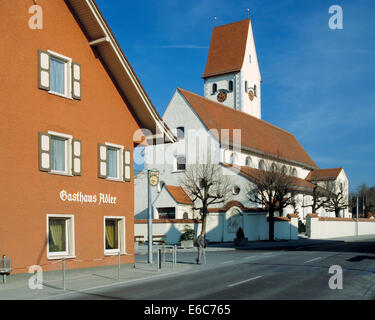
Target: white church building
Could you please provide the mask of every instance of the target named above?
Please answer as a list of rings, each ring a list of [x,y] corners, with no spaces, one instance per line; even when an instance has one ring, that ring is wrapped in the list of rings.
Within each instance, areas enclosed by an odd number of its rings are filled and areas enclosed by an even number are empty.
[[[145,168],[135,177],[135,219],[146,219],[148,214],[147,189],[147,169],[157,169],[159,173],[159,183],[157,187],[153,187],[151,195],[154,219],[195,219],[200,217],[193,209],[193,203],[181,186],[181,180],[187,167],[205,160],[209,157],[222,167],[223,174],[229,176],[233,185],[233,194],[231,200],[227,203],[211,208],[208,216],[207,235],[208,239],[214,241],[232,241],[239,226],[243,229],[246,237],[250,240],[263,240],[268,238],[267,214],[258,204],[249,202],[248,192],[252,185],[252,177],[268,163],[276,162],[285,168],[293,178],[298,195],[297,207],[288,207],[282,214],[285,218],[289,214],[296,214],[301,222],[311,211],[311,207],[306,206],[311,202],[314,185],[329,180],[343,186],[348,197],[349,184],[344,168],[320,169],[303,148],[294,135],[263,120],[261,116],[261,87],[262,81],[252,28],[251,19],[237,22],[213,28],[213,31],[206,66],[202,77],[204,81],[204,97],[180,88],[176,90],[165,111],[162,118],[170,128],[174,129],[179,142],[146,147],[144,152]],[[335,216],[334,212],[327,212],[321,207],[316,213],[321,216]],[[339,214],[343,217],[348,217],[350,212],[346,209]],[[140,226],[136,224],[135,234],[142,233]],[[275,238],[284,238],[280,229]],[[294,239],[297,231],[293,230]]]

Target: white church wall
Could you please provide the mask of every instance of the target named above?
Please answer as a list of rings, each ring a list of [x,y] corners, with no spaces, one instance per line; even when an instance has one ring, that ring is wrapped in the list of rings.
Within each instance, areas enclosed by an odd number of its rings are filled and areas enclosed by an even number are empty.
[[[261,77],[256,49],[252,27],[251,20],[249,29],[247,41],[243,64],[241,71],[241,90],[240,90],[242,106],[241,107],[241,111],[245,112],[258,118],[261,119]],[[257,95],[252,102],[249,98],[248,91],[245,91],[245,83],[247,80],[247,87],[250,88],[254,87],[255,84],[257,88]]]
[[[230,160],[232,153],[236,159],[235,164],[242,166],[246,166],[246,160],[249,156],[251,160],[251,167],[258,169],[260,161],[265,161],[266,163],[269,161],[277,163],[281,165],[286,165],[289,169],[291,173],[296,168],[296,177],[303,179],[305,179],[308,174],[310,170],[294,165],[289,164],[284,162],[280,162],[267,159],[258,155],[248,152],[241,152],[238,150],[230,150],[226,147],[221,147],[220,152],[220,157],[221,161],[230,164],[231,162]]]
[[[243,230],[246,238],[250,241],[258,241],[267,240],[269,235],[269,228],[267,220],[267,213],[241,213],[240,219],[240,223],[237,225],[230,224],[229,220],[230,216],[229,212],[222,212],[218,213],[211,213],[207,216],[206,231],[206,237],[209,242],[230,242],[234,241],[239,225]],[[195,236],[200,235],[202,225],[192,220],[174,220],[170,221],[154,220],[152,229],[154,235],[167,235],[166,244],[179,244],[179,239],[186,226],[195,230]],[[275,221],[275,239],[283,240],[298,239],[298,218],[293,218],[288,221]],[[136,220],[134,227],[134,236],[143,236],[146,241],[148,237],[148,226],[146,220]]]
[[[221,103],[217,99],[217,95],[220,90],[225,90],[227,97],[225,101],[222,104],[232,108],[236,108],[236,89],[237,83],[236,74],[231,73],[231,74],[222,75],[210,78],[204,79],[204,96],[209,99],[216,102]],[[229,92],[229,81],[233,81],[233,90]],[[213,86],[215,83],[217,86],[217,91],[213,94]]]

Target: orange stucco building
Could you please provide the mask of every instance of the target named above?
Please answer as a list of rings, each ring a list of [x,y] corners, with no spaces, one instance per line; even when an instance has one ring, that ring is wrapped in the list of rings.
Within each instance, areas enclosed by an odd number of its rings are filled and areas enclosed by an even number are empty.
[[[134,133],[141,128],[146,128],[154,132],[156,127],[170,139],[174,139],[159,117],[96,4],[93,0],[58,0],[38,1],[37,6],[31,1],[0,1],[0,74],[2,81],[0,88],[0,136],[1,142],[0,161],[0,254],[12,259],[14,273],[27,272],[30,265],[41,265],[44,270],[61,269],[61,264],[55,262],[65,256],[68,268],[82,268],[118,263],[113,256],[121,253],[121,264],[134,262],[134,207],[133,163]]]

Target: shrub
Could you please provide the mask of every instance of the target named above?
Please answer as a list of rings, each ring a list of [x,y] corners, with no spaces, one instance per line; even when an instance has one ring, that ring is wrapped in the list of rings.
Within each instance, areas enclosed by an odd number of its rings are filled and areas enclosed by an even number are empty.
[[[244,239],[245,237],[244,233],[241,227],[239,227],[238,231],[237,229],[236,238],[239,239]]]
[[[193,240],[194,240],[194,231],[190,226],[186,225],[185,224],[184,231],[181,235],[180,237],[180,241]]]

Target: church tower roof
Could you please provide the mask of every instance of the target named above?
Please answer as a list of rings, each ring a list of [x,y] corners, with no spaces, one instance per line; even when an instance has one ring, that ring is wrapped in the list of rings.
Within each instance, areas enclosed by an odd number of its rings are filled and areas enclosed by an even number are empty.
[[[207,78],[218,75],[236,72],[240,71],[243,65],[250,23],[250,19],[246,19],[238,22],[216,27],[213,30],[209,50],[206,66],[202,78]]]

